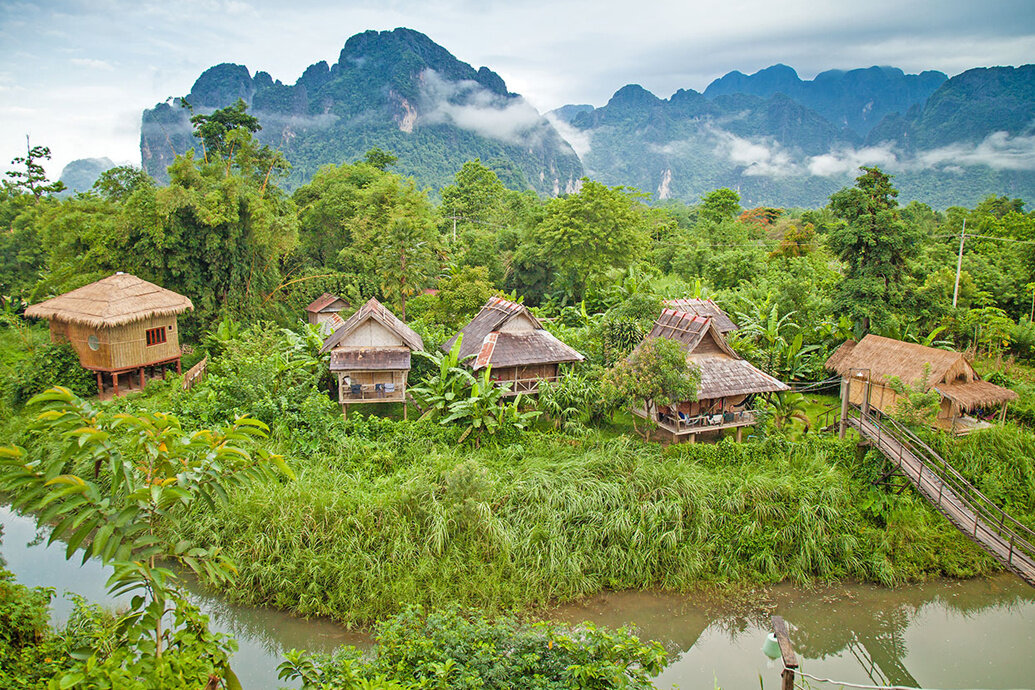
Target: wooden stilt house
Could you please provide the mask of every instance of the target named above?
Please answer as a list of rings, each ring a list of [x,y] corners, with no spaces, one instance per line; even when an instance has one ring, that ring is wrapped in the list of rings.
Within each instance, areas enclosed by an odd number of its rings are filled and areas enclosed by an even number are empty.
[[[663,305],[674,310],[712,319],[713,323],[720,333],[724,335],[739,328],[725,312],[710,299],[685,298],[679,299],[664,300]]]
[[[147,378],[165,373],[166,367],[173,367],[180,373],[181,351],[178,340],[177,315],[194,308],[188,298],[129,274],[120,272],[80,288],[29,307],[25,316],[48,319],[50,327],[51,339],[55,342],[69,342],[77,352],[83,367],[96,373],[99,394],[103,397],[144,388]]]
[[[933,426],[957,434],[965,434],[989,424],[967,413],[978,413],[985,418],[997,413],[1001,422],[1005,417],[1007,403],[1019,397],[1016,392],[982,380],[961,352],[944,350],[870,334],[859,341],[848,340],[824,363],[827,369],[841,376],[841,392],[843,408],[849,403],[860,406],[866,405],[886,413],[893,413],[900,398],[889,384],[892,376],[896,377],[908,387],[922,381],[925,365],[929,366],[926,390],[935,389],[942,397]]]
[[[497,382],[509,384],[507,395],[534,394],[540,381],[556,381],[559,376],[559,364],[585,360],[584,356],[562,342],[543,328],[541,322],[524,306],[499,297],[492,297],[461,331],[442,346],[443,350],[450,351],[459,335],[463,336],[460,352],[461,359],[467,358],[465,364],[477,372],[491,365],[491,377]]]
[[[408,373],[411,367],[411,352],[424,350],[422,338],[375,299],[370,299],[327,338],[320,352],[331,354],[330,369],[338,377],[339,399],[345,413],[349,404],[380,402],[405,402]]]
[[[727,343],[714,318],[666,308],[660,314],[647,338],[666,338],[680,343],[685,350],[688,364],[699,369],[700,380],[697,400],[682,401],[657,409],[654,421],[677,440],[685,439],[693,442],[698,434],[730,428],[737,428],[737,440],[741,439],[741,428],[756,424],[754,413],[749,409],[752,398],[757,395],[789,390],[787,385],[756,368],[737,354]],[[633,410],[639,417],[648,418],[648,412],[642,408]]]
[[[325,337],[331,334],[337,327],[341,326],[344,322],[340,315],[341,311],[350,308],[349,303],[342,298],[330,293],[324,293],[306,307],[308,323],[321,326],[321,332]]]

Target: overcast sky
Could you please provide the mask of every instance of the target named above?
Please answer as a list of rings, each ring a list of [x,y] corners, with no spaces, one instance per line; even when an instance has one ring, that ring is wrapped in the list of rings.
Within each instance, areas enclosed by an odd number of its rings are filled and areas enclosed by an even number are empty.
[[[733,69],[749,73],[778,62],[791,65],[804,79],[826,69],[893,65],[911,73],[934,68],[951,76],[972,67],[1035,62],[1035,0],[870,0],[863,2],[808,0],[666,0],[662,2],[595,0],[382,0],[371,1],[265,0],[0,0],[0,166],[25,151],[25,135],[53,150],[50,172],[56,178],[64,164],[76,158],[103,156],[139,165],[139,128],[141,111],[171,96],[185,95],[204,68],[223,62],[236,62],[292,84],[308,65],[323,59],[333,63],[348,36],[369,29],[382,30],[405,26],[425,33],[465,62],[491,68],[503,77],[511,91],[521,93],[542,112],[567,103],[603,104],[622,84],[638,83],[664,98],[679,88],[704,89],[711,80]]]

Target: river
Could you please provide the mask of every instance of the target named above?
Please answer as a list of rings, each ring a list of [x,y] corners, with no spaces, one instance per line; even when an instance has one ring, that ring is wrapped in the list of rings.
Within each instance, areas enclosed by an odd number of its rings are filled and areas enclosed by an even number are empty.
[[[779,667],[760,652],[773,613],[782,615],[792,627],[791,638],[804,670],[813,675],[861,684],[946,688],[1035,688],[1035,590],[1014,577],[1005,575],[984,580],[942,581],[893,589],[851,584],[805,590],[781,585],[732,602],[727,598],[644,592],[606,593],[550,610],[549,617],[568,622],[590,621],[609,626],[636,625],[642,637],[660,640],[671,651],[673,661],[656,680],[658,687],[686,690],[744,689],[779,689]],[[369,639],[327,620],[303,620],[275,610],[231,605],[217,596],[196,593],[195,600],[211,617],[214,629],[235,635],[241,648],[231,663],[246,689],[278,688],[275,670],[283,652],[294,647],[327,652],[342,644],[369,645]],[[20,583],[53,587],[59,593],[52,606],[56,624],[67,618],[72,604],[59,594],[70,590],[97,602],[114,605],[103,586],[109,573],[96,562],[65,561],[63,545],[46,546],[31,520],[0,505],[3,540],[0,552]],[[812,683],[813,688],[836,688],[841,686]]]

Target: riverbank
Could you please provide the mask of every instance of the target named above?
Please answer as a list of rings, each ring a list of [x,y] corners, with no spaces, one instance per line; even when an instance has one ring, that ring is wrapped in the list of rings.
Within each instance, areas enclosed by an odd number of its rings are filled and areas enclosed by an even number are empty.
[[[537,617],[575,625],[587,621],[608,627],[635,626],[640,638],[660,641],[669,652],[670,664],[654,679],[658,688],[696,689],[758,687],[760,677],[766,690],[778,689],[779,672],[759,652],[771,613],[782,615],[792,624],[792,639],[806,669],[813,674],[858,683],[892,683],[930,687],[1020,688],[1029,686],[1035,674],[1035,660],[1028,653],[1035,643],[1035,591],[1008,574],[969,580],[938,580],[893,588],[853,583],[804,589],[787,584],[746,589],[731,597],[718,589],[691,595],[650,591],[603,592],[565,605],[546,607]],[[280,687],[275,669],[292,647],[331,653],[340,643],[368,647],[373,640],[324,619],[303,620],[272,609],[236,606],[218,593],[194,593],[194,600],[210,615],[214,629],[236,635],[240,648],[231,662],[246,689]],[[92,560],[83,565],[65,560],[62,546],[38,541],[33,520],[0,507],[0,523],[5,527],[1,552],[21,583],[56,588],[58,596],[53,605],[56,621],[63,621],[72,607],[61,595],[67,589],[110,606],[105,590],[106,570]]]

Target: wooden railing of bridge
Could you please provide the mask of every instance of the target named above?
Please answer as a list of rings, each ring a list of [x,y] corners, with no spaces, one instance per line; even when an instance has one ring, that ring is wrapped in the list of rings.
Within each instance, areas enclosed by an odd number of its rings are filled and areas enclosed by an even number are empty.
[[[182,386],[183,390],[190,390],[199,381],[204,377],[207,372],[208,357],[206,356],[187,371],[183,379]]]
[[[1018,521],[977,489],[943,458],[903,425],[873,409],[865,413],[857,405],[850,405],[844,421],[876,448],[904,475],[923,497],[969,538],[1029,584],[1035,587],[1035,531]]]

